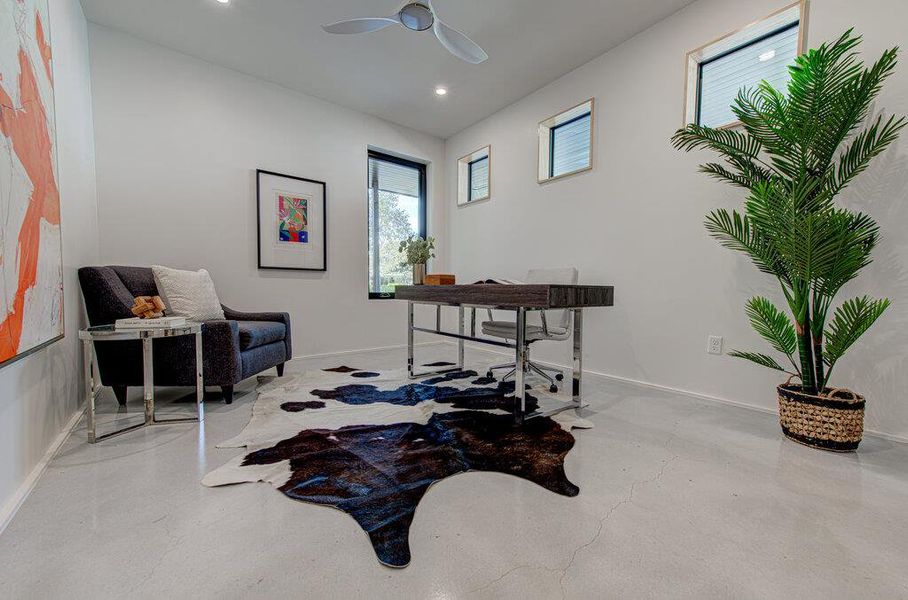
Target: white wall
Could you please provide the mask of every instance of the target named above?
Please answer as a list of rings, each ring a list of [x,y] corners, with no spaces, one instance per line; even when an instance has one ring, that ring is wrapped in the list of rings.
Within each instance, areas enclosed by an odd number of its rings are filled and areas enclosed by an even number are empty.
[[[785,0],[701,0],[575,71],[446,141],[449,265],[462,281],[487,276],[522,277],[528,267],[575,265],[580,269],[582,282],[612,284],[616,287],[616,307],[587,311],[584,366],[595,371],[691,391],[765,408],[774,407],[777,375],[735,359],[705,354],[707,334],[725,335],[726,348],[763,349],[761,342],[750,329],[741,307],[748,296],[762,292],[780,300],[780,292],[743,258],[719,247],[703,230],[703,217],[713,207],[738,205],[742,195],[697,173],[695,167],[709,155],[682,155],[672,149],[668,138],[681,125],[686,52],[790,3]],[[867,428],[908,438],[908,327],[908,232],[903,225],[908,221],[907,135],[849,190],[847,202],[870,211],[881,222],[885,239],[865,277],[845,291],[852,296],[866,292],[891,297],[896,305],[837,368],[833,383],[855,388],[868,396]],[[536,125],[542,119],[595,96],[597,113],[595,165],[591,172],[539,186],[535,181]],[[904,25],[908,20],[908,4],[902,0],[871,0],[856,7],[850,0],[811,0],[809,39],[811,45],[836,37],[852,24],[868,38],[863,51],[876,58],[883,48],[904,43]],[[492,146],[492,200],[456,209],[456,159],[488,143]],[[908,55],[877,104],[889,110],[908,114]],[[564,351],[539,347],[540,358],[563,362]]]
[[[178,268],[208,268],[224,304],[242,310],[285,310],[292,314],[295,356],[403,344],[405,309],[401,303],[367,299],[367,206],[365,194],[368,145],[429,161],[429,234],[436,235],[443,227],[443,141],[169,50],[107,28],[91,25],[92,77],[97,149],[102,264],[168,265]],[[328,182],[328,273],[257,270],[256,263],[255,172],[256,167]]]
[[[96,262],[98,258],[97,204],[87,31],[79,0],[50,0],[50,26],[53,57],[57,135],[58,168],[61,198],[64,271],[65,339],[43,350],[0,369],[0,473],[0,530],[41,471],[43,459],[75,414],[81,403],[81,358],[77,333],[83,322],[83,311],[76,273],[79,266]]]

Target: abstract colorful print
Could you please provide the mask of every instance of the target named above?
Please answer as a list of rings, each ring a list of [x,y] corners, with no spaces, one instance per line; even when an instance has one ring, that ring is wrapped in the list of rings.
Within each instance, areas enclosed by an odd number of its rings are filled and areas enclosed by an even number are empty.
[[[308,244],[308,199],[284,195],[278,195],[278,216],[279,242]]]

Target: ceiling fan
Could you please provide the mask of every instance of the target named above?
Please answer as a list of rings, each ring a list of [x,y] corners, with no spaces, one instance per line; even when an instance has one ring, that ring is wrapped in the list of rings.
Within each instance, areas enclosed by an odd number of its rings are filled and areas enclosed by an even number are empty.
[[[471,64],[479,64],[488,59],[487,53],[479,46],[462,33],[445,24],[438,18],[430,0],[421,0],[417,2],[407,2],[396,14],[386,17],[360,18],[342,21],[322,26],[325,32],[336,34],[354,34],[374,32],[394,24],[398,24],[412,31],[425,31],[431,28],[438,41],[453,55]]]

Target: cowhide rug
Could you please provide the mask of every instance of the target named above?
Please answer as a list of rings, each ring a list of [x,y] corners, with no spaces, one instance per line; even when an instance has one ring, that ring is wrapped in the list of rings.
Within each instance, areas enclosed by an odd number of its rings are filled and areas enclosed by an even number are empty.
[[[281,378],[261,377],[251,421],[240,435],[218,447],[246,447],[249,451],[203,477],[202,484],[212,487],[245,482],[268,481],[292,499],[339,508],[354,518],[369,536],[380,563],[401,568],[410,562],[408,536],[418,503],[433,483],[466,471],[491,471],[519,476],[558,494],[575,497],[580,491],[564,474],[564,458],[575,442],[570,429],[592,427],[571,410],[552,417],[530,419],[518,427],[512,415],[514,383],[497,383],[468,370],[410,381],[403,370],[375,372],[345,366]],[[532,409],[552,397],[544,389],[527,388],[527,406]]]

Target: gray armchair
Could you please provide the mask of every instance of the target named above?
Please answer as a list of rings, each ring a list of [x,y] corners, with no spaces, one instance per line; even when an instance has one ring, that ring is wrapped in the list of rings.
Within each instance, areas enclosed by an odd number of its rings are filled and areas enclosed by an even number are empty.
[[[236,311],[224,306],[225,320],[204,321],[202,330],[203,350],[203,372],[205,384],[221,387],[226,403],[232,403],[234,384],[275,366],[278,376],[282,376],[284,363],[292,357],[290,317],[286,312],[253,313]],[[108,266],[80,268],[78,272],[89,321],[92,326],[110,324],[118,319],[133,317],[130,309],[136,296],[158,295],[151,268],[143,267]],[[96,344],[95,352],[102,383],[112,387],[120,405],[125,404],[128,386],[141,386],[143,381],[141,341],[119,341]],[[154,342],[154,384],[164,386],[195,386],[195,352],[192,337],[160,338]]]

